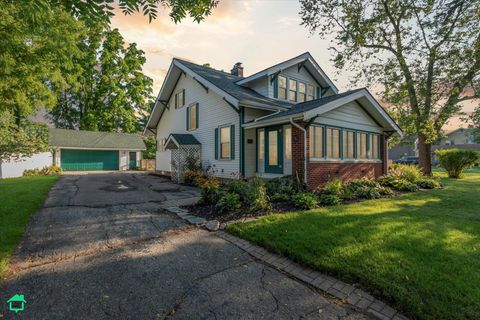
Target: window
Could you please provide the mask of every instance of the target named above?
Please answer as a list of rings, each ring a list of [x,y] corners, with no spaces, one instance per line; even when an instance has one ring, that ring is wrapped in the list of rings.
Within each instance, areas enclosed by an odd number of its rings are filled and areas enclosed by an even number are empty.
[[[343,133],[343,158],[346,159],[353,159],[355,158],[354,149],[354,143],[355,145],[354,137],[355,135],[353,131],[344,130]]]
[[[161,138],[163,139],[158,140],[157,150],[161,152],[165,151],[165,148],[166,138]]]
[[[289,100],[292,101],[296,101],[297,99],[297,81],[292,79],[288,79],[289,89]]]
[[[369,151],[369,158],[372,159],[379,159],[379,135],[375,134],[370,134],[369,137],[370,137],[369,146],[370,146]]]
[[[340,157],[340,130],[338,129],[331,128],[327,128],[327,133],[326,140],[327,158],[332,159],[339,159]]]
[[[309,84],[308,86],[307,84],[307,101],[314,100],[315,98],[315,90],[314,86]]]
[[[268,163],[270,166],[274,166],[278,165],[278,133],[277,129],[272,131],[268,131],[268,154],[269,160],[268,158]]]
[[[283,76],[278,76],[278,97],[281,99],[287,99],[287,79]]]
[[[298,85],[298,100],[299,102],[303,102],[306,101],[306,87],[305,83],[301,82],[299,82]]]
[[[291,127],[286,127],[285,130],[285,139],[284,137],[285,145],[285,156],[286,160],[291,160],[292,151],[291,150],[292,145],[291,134]]]
[[[187,130],[194,130],[198,128],[198,105],[197,103],[193,103],[188,107],[187,112]]]
[[[311,126],[310,129],[310,157],[313,158],[323,158],[323,127],[315,126]]]
[[[175,94],[175,108],[180,108],[184,106],[185,102],[185,89],[183,89]]]
[[[220,158],[223,159],[230,159],[231,157],[231,128],[229,125],[228,127],[224,127],[220,128]]]
[[[265,138],[264,131],[262,130],[258,132],[258,158],[259,160],[263,160],[264,158],[265,144]]]
[[[357,158],[360,159],[367,159],[367,133],[357,132]]]

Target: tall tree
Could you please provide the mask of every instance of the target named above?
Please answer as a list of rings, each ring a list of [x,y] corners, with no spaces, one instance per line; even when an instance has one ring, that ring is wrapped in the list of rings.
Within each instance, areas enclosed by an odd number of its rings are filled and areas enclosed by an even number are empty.
[[[142,67],[146,60],[143,51],[138,49],[135,43],[127,46],[123,38],[117,29],[111,30],[107,28],[97,27],[91,29],[87,38],[83,39],[79,45],[83,50],[84,56],[76,62],[82,69],[81,75],[77,78],[72,78],[73,84],[65,87],[60,91],[57,105],[52,109],[51,116],[56,126],[63,128],[75,128],[87,130],[134,132],[142,130],[142,118],[151,111],[152,91],[152,79],[142,74]]]
[[[419,140],[420,165],[426,174],[431,174],[431,144],[440,133],[442,127],[451,116],[460,110],[460,103],[466,100],[479,98],[478,90],[480,83],[480,0],[353,0],[349,1],[337,0],[300,0],[302,22],[310,31],[324,37],[335,35],[335,64],[340,69],[347,68],[358,71],[356,79],[367,83],[382,85],[384,98],[395,106],[395,112],[401,125],[407,133],[417,135]],[[473,89],[474,94],[467,94]]]

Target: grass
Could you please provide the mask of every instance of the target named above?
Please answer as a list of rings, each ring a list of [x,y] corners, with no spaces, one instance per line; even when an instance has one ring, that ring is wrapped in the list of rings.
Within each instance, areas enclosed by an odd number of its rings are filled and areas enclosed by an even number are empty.
[[[364,202],[308,211],[272,215],[247,223],[227,226],[229,232],[257,243],[274,252],[282,254],[305,265],[315,268],[350,283],[354,283],[400,310],[408,316],[417,319],[480,319],[480,169],[471,169],[459,180],[447,179],[445,173],[436,171],[446,188],[402,195],[395,198],[370,200]]]
[[[48,192],[59,176],[51,176],[27,177],[0,180],[0,280],[5,272],[10,256],[23,235],[25,226],[28,222],[31,215],[43,204]]]

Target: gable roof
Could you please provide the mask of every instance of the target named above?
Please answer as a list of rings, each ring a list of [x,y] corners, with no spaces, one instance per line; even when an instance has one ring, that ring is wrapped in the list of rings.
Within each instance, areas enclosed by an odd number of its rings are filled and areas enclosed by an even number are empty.
[[[315,60],[309,52],[306,52],[295,57],[279,63],[265,69],[245,78],[243,78],[237,81],[237,84],[243,85],[264,76],[269,76],[278,72],[299,64],[303,64],[303,65],[313,78],[324,88],[330,88],[333,94],[338,94],[338,89],[335,85]]]
[[[365,87],[326,97],[297,104],[289,110],[279,112],[269,115],[261,117],[244,125],[244,127],[257,127],[272,123],[285,121],[291,118],[300,118],[305,121],[315,118],[325,113],[333,110],[344,105],[349,102],[356,101],[365,112],[386,130],[397,132],[400,136],[404,136],[402,130],[374,98],[366,88]]]
[[[140,135],[136,134],[117,133],[109,132],[100,132],[76,130],[49,128],[49,146],[53,147],[66,148],[92,149],[115,150],[125,149],[126,150],[146,150],[146,147]]]
[[[200,145],[201,143],[191,134],[170,134],[168,139],[172,138],[180,145]]]
[[[292,104],[286,101],[282,101],[270,98],[262,95],[250,88],[239,85],[237,82],[243,78],[221,71],[205,66],[200,65],[180,59],[174,57],[174,61],[177,61],[191,70],[206,80],[227,93],[235,98],[242,103],[258,103],[272,106],[273,107],[291,108]]]

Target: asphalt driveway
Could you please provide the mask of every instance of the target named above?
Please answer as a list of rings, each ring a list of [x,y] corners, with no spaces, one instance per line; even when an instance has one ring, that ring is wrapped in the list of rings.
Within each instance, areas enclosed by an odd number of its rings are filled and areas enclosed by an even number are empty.
[[[338,301],[328,298],[307,286],[256,260],[242,250],[209,232],[187,225],[181,220],[161,209],[161,205],[171,200],[191,198],[199,195],[195,189],[176,185],[163,178],[144,174],[109,174],[62,176],[51,191],[45,205],[34,217],[28,227],[24,240],[14,256],[11,267],[12,274],[0,284],[0,318],[11,319],[251,319],[368,319],[365,315]],[[8,310],[6,300],[17,293],[24,294],[27,303],[24,311],[16,314]]]

